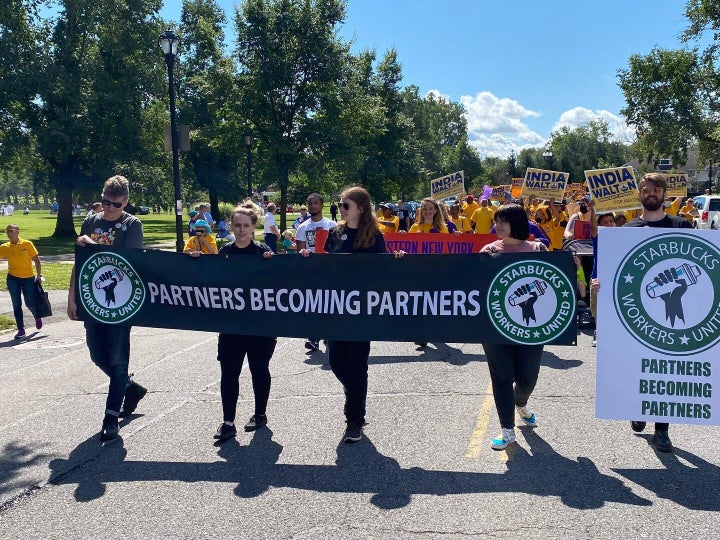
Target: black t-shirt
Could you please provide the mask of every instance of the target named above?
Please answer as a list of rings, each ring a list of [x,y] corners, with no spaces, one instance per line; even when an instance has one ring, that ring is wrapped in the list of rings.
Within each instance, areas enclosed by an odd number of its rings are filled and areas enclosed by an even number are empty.
[[[669,228],[692,228],[691,223],[686,218],[668,215],[666,214],[661,220],[655,221],[647,221],[639,217],[625,223],[622,227],[646,227]]]
[[[369,247],[365,248],[355,248],[354,245],[358,230],[347,227],[340,227],[331,229],[326,242],[324,248],[327,253],[386,253],[386,247],[383,235],[378,231],[375,237],[375,243]]]
[[[408,230],[407,222],[408,214],[407,210],[403,208],[397,208],[399,209],[393,213],[399,218],[399,230]]]
[[[219,250],[219,254],[232,255],[248,255],[261,256],[265,252],[272,252],[271,248],[265,244],[253,240],[249,245],[243,248],[238,248],[234,242],[225,245]]]

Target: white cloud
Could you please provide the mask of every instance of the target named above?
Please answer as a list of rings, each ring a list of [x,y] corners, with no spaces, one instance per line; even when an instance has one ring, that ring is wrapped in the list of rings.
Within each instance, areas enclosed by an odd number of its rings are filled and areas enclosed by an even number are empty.
[[[622,142],[630,142],[633,138],[633,133],[622,117],[616,115],[606,110],[599,110],[595,111],[582,107],[576,107],[562,113],[560,117],[553,127],[553,132],[566,126],[572,129],[585,125],[590,121],[603,120],[607,122],[609,130],[614,140]]]
[[[460,102],[465,107],[468,124],[468,134],[470,143],[478,150],[481,156],[491,156],[506,157],[513,148],[516,152],[523,148],[542,146],[546,139],[530,128],[523,120],[529,118],[536,118],[540,116],[538,112],[527,109],[515,100],[508,98],[499,98],[486,90],[474,96],[465,95],[461,97]]]

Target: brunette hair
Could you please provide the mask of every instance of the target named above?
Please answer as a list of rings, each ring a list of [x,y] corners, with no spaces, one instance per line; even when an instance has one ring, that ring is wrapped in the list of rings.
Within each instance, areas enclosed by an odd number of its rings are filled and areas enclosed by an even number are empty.
[[[123,176],[119,175],[115,175],[106,180],[103,187],[103,194],[106,196],[115,198],[120,197],[126,200],[129,198],[129,181]]]
[[[375,243],[377,235],[379,231],[377,218],[372,209],[370,194],[366,189],[360,186],[352,186],[342,191],[339,197],[352,200],[361,210],[358,223],[358,232],[353,247],[360,249],[364,249],[372,247]],[[342,220],[338,225],[336,233],[338,237],[342,236],[346,223]]]
[[[244,202],[233,209],[233,210],[230,216],[231,223],[236,215],[244,215],[250,217],[252,225],[256,225],[258,220],[258,207],[251,202]]]

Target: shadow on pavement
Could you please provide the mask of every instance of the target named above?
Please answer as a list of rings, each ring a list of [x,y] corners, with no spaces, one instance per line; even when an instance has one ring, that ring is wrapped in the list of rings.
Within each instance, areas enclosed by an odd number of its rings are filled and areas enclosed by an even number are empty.
[[[223,461],[208,463],[161,461],[127,461],[121,441],[101,448],[97,440],[83,442],[62,465],[68,471],[52,476],[52,484],[77,484],[74,497],[80,502],[102,497],[109,482],[209,482],[235,484],[234,493],[243,498],[259,496],[270,488],[289,488],[328,493],[366,493],[371,495],[370,502],[378,508],[391,509],[406,507],[416,494],[445,495],[492,493],[526,493],[531,495],[557,497],[567,506],[579,509],[601,508],[606,501],[639,506],[652,505],[651,501],[637,495],[619,479],[601,474],[590,459],[582,457],[573,460],[560,455],[533,431],[522,430],[533,455],[517,445],[512,445],[506,473],[429,470],[418,467],[402,468],[395,459],[381,454],[368,437],[355,444],[339,444],[335,465],[277,464],[283,446],[272,440],[273,432],[266,428],[256,431],[246,447],[233,439],[219,446],[218,453]],[[77,464],[89,461],[91,466],[79,470]],[[716,507],[716,502],[706,501],[704,507]],[[54,471],[63,460],[54,460]]]
[[[720,468],[691,453],[676,447],[673,453],[667,453],[655,452],[665,469],[612,469],[617,473],[631,481],[656,494],[658,498],[667,499],[686,508],[696,510],[720,511],[720,500],[718,493],[720,486]],[[645,438],[648,442],[649,448],[652,449],[650,442],[652,435],[648,434],[636,434],[636,436]]]
[[[23,491],[32,487],[36,483],[31,480],[22,481],[19,477],[24,469],[30,468],[48,458],[48,454],[39,453],[32,447],[15,442],[12,442],[5,445],[0,454],[0,498],[4,498],[7,494],[18,491]]]

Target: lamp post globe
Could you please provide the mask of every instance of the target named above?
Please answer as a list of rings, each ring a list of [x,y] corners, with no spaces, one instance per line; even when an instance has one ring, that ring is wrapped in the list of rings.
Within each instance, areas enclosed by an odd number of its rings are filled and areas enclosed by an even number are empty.
[[[172,30],[167,29],[163,32],[159,38],[159,45],[164,55],[168,71],[171,132],[173,175],[176,221],[176,249],[178,253],[182,253],[184,245],[183,236],[182,211],[183,210],[180,183],[179,160],[179,140],[177,127],[175,98],[174,77],[174,66],[176,57],[178,53],[179,39]]]

